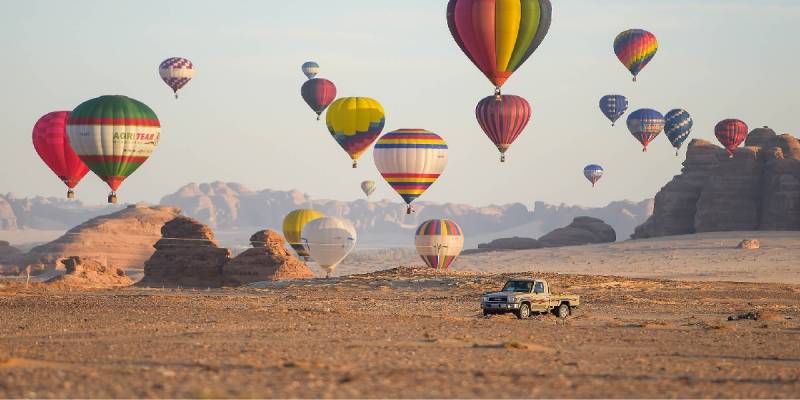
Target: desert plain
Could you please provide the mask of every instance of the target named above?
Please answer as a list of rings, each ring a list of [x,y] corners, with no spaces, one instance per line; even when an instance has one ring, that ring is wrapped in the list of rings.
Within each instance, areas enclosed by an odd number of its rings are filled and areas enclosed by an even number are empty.
[[[711,234],[582,247],[464,255],[448,274],[408,266],[323,279],[259,283],[247,288],[202,290],[126,288],[87,290],[11,280],[0,281],[0,398],[124,397],[233,397],[368,398],[673,397],[790,398],[800,394],[800,286],[797,279],[797,234],[757,232],[763,248],[749,251],[732,249],[731,242],[747,233]],[[481,293],[499,288],[507,278],[534,276],[548,279],[555,290],[582,295],[582,305],[565,321],[548,314],[521,321],[511,315],[483,317],[478,304]]]

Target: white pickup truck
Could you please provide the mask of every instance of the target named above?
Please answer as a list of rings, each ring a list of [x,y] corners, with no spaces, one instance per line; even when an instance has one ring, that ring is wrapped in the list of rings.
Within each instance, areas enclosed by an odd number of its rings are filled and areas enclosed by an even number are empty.
[[[498,292],[484,293],[481,303],[481,307],[485,316],[494,314],[513,313],[520,319],[529,318],[532,313],[543,313],[552,312],[560,318],[566,318],[572,313],[572,309],[580,305],[580,297],[576,295],[555,294],[551,293],[548,283],[542,279],[519,279],[507,281],[502,290]]]

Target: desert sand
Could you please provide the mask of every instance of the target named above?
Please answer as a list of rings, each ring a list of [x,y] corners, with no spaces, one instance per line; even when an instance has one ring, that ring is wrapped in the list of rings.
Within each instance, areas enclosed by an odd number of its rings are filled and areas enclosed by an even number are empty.
[[[800,390],[800,285],[648,280],[579,275],[534,274],[549,279],[556,289],[582,295],[584,303],[567,321],[548,315],[520,321],[511,316],[482,317],[477,301],[482,292],[498,288],[509,275],[452,272],[445,276],[426,270],[403,269],[337,279],[270,283],[257,288],[209,290],[143,289],[129,288],[86,292],[24,287],[6,282],[0,292],[0,397],[506,397],[796,397]],[[727,321],[730,316],[753,311],[756,319]]]

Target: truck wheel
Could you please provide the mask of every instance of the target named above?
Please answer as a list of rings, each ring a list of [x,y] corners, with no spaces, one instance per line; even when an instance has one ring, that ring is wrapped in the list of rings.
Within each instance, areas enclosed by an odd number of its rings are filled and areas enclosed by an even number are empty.
[[[557,316],[562,319],[567,318],[570,314],[570,308],[568,304],[564,303],[565,304],[561,304],[557,310]]]
[[[515,311],[515,314],[518,319],[526,319],[530,317],[531,313],[530,306],[526,303],[522,303],[518,311]]]
[[[493,314],[487,309],[483,309],[483,316],[489,316]]]

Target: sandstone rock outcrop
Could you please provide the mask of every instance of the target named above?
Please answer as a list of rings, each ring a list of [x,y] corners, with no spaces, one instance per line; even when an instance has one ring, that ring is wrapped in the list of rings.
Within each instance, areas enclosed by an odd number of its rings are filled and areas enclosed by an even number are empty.
[[[544,247],[537,240],[532,238],[516,237],[517,236],[510,238],[502,238],[494,240],[488,243],[478,245],[478,249],[499,250],[517,250],[536,249]]]
[[[577,217],[568,226],[554,230],[538,239],[538,242],[544,247],[559,247],[603,243],[611,243],[616,241],[616,233],[612,227],[599,219],[590,217]]]
[[[145,263],[143,279],[136,285],[146,287],[195,287],[199,288],[220,287],[224,284],[223,267],[230,259],[230,251],[225,248],[220,248],[214,238],[213,232],[205,225],[192,218],[179,216],[164,224],[161,230],[161,239],[153,246],[156,250]]]
[[[745,239],[740,242],[737,246],[738,249],[747,249],[745,250],[759,249],[761,244],[759,240],[753,239]]]
[[[643,238],[716,231],[755,230],[800,230],[800,141],[789,134],[779,135],[765,126],[750,132],[743,148],[737,149],[733,158],[729,158],[723,149],[706,141],[695,139],[688,146],[686,159],[681,174],[676,176],[656,194],[653,215],[643,224],[636,228],[633,238]]]
[[[265,281],[313,278],[314,275],[305,264],[296,258],[287,250],[284,238],[279,234],[271,230],[264,230],[253,234],[250,239],[252,247],[239,255],[225,265],[223,269],[225,277],[225,285],[238,286],[254,282]]]
[[[65,274],[49,280],[45,283],[61,286],[91,288],[100,288],[107,287],[128,286],[133,283],[132,279],[126,276],[123,270],[115,267],[109,267],[95,260],[74,256],[61,260],[66,270]]]
[[[20,259],[22,266],[41,263],[54,269],[60,260],[66,257],[75,256],[97,260],[110,267],[123,268],[142,268],[145,262],[153,253],[153,245],[159,239],[162,226],[168,221],[180,214],[179,208],[162,206],[132,205],[115,213],[94,218],[75,227],[56,240],[34,248]]]
[[[0,265],[11,264],[15,263],[22,253],[15,247],[11,246],[9,242],[0,240]]]

